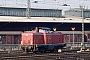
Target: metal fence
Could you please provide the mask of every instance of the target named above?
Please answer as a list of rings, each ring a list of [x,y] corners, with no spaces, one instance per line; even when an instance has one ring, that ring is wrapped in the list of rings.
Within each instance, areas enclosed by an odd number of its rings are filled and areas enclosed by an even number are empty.
[[[74,42],[74,47],[81,47],[81,43],[83,42]],[[84,42],[84,43],[86,47],[90,47],[90,42]],[[73,42],[69,42],[71,43],[66,43],[67,45],[67,47],[73,46]]]
[[[21,50],[21,45],[19,44],[0,44],[0,48],[1,52],[3,50]]]
[[[21,50],[21,44],[0,44],[0,51],[5,50]],[[74,42],[74,47],[81,47],[81,42]],[[73,46],[73,42],[69,42],[71,43],[65,43],[68,45],[65,47],[72,47]],[[90,42],[86,42],[84,43],[86,47],[90,47]]]

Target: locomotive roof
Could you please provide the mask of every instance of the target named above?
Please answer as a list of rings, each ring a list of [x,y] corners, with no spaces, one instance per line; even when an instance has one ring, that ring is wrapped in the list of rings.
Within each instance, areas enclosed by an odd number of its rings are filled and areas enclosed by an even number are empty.
[[[50,30],[52,28],[44,27],[38,27],[38,29],[49,29]],[[33,30],[37,27],[33,27],[33,28],[30,29]]]
[[[50,28],[46,27],[37,27],[40,29],[49,29],[50,31]]]

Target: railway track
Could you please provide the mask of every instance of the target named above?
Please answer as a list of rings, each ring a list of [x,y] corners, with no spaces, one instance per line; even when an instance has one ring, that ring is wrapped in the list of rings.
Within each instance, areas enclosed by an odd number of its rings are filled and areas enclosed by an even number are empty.
[[[37,54],[29,53],[25,54],[27,53],[23,53],[23,51],[11,51],[11,53],[8,53],[8,51],[0,51],[0,60],[90,60],[90,52],[82,52],[78,53],[74,52],[68,52],[54,53],[39,53]]]

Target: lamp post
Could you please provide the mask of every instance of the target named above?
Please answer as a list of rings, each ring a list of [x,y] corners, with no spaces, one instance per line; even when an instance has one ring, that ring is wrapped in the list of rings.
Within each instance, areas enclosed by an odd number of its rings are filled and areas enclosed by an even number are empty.
[[[71,28],[73,32],[73,47],[74,45],[74,33],[75,27],[74,27],[72,28]]]
[[[55,32],[57,28],[54,27],[53,30]]]

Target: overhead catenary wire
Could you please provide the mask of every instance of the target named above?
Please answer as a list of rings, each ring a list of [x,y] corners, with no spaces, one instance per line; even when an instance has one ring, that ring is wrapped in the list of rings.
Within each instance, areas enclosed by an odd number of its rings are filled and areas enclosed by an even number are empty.
[[[7,4],[12,5],[12,4],[21,5],[21,6],[23,5],[26,6],[27,3],[26,2],[25,0],[20,1],[20,0],[15,0],[15,2],[13,2],[12,0],[4,0],[4,1],[2,0],[2,2],[6,2],[2,4],[6,6]],[[57,5],[58,2],[58,0],[48,0],[47,2],[46,0],[42,0],[40,1],[38,0],[37,4],[45,4],[45,5]],[[31,0],[31,2],[30,2],[31,4],[35,4],[34,1]],[[8,3],[8,2],[13,2],[13,3]],[[25,2],[22,2],[22,1],[25,1]],[[51,2],[51,1],[53,1]],[[52,3],[53,2],[53,3]],[[59,4],[58,4],[59,5]]]
[[[49,0],[47,1],[47,0],[38,0],[38,3],[37,4],[48,4],[49,5],[50,4],[50,5],[54,3],[56,3],[57,4],[59,2],[59,3],[62,3],[62,4],[60,4],[61,5],[68,2],[66,0]],[[13,4],[13,3],[16,3],[17,5],[21,5],[22,6],[24,3],[27,4],[25,0],[13,0],[13,1],[12,0],[1,0],[5,6],[5,3],[4,2],[6,1],[6,4]],[[31,2],[30,3],[33,4],[34,0],[31,0]],[[8,2],[13,2],[13,3],[8,3]],[[73,3],[70,3],[70,4],[73,4]],[[89,2],[89,0],[87,0]],[[78,2],[78,3],[81,4]],[[51,2],[51,1],[53,1]],[[52,3],[52,2],[54,2]],[[24,1],[24,2],[23,2]],[[58,4],[59,5],[59,4]]]

